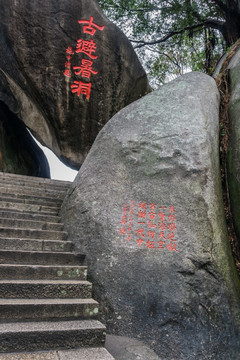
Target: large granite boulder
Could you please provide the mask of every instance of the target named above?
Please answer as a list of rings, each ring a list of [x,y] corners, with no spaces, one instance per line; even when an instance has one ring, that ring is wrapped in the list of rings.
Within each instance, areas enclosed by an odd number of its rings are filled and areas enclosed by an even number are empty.
[[[108,120],[120,109],[142,96],[150,90],[145,73],[130,43],[120,30],[105,17],[95,0],[24,0],[0,0],[0,45],[1,49],[0,62],[0,98],[32,131],[39,141],[50,148],[64,161],[75,168],[79,168],[99,131]]]
[[[50,171],[47,159],[43,152],[38,146],[31,136],[22,122],[20,122],[16,115],[10,111],[4,103],[0,101],[0,171],[3,172],[14,173],[32,176],[50,178]]]
[[[195,359],[234,360],[240,358],[240,285],[229,244],[224,215],[219,169],[218,122],[219,94],[213,79],[201,73],[190,73],[166,85],[123,109],[108,122],[98,136],[88,156],[80,170],[63,205],[62,216],[66,227],[79,250],[87,254],[90,278],[94,284],[94,297],[101,302],[101,316],[107,322],[108,331],[113,334],[139,338],[149,343],[163,360],[185,360]]]

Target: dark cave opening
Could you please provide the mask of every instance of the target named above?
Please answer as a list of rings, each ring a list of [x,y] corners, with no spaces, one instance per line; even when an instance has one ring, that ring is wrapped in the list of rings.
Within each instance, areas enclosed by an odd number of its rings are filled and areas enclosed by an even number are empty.
[[[28,131],[24,123],[19,119],[17,115],[12,112],[4,102],[0,101],[0,171],[38,177],[50,178],[50,171],[47,159],[44,153],[36,143]]]

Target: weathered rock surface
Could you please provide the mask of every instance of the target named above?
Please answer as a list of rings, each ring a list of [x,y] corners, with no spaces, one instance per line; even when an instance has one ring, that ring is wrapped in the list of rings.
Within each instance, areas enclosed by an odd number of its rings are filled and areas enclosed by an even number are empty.
[[[230,134],[228,148],[227,176],[228,182],[230,202],[231,206],[231,210],[233,217],[234,228],[240,245],[240,78],[239,74],[240,68],[240,45],[237,50],[231,59],[227,67],[227,71],[229,71],[230,84],[230,88],[229,90],[231,94],[229,105],[229,110],[228,112],[230,124]]]
[[[157,356],[156,353],[143,343],[138,340],[121,336],[107,335],[105,345],[108,351],[113,355],[116,360],[130,360],[128,359],[135,360],[163,360]]]
[[[95,0],[35,0],[31,1],[13,0],[0,0],[0,44],[1,48],[0,63],[0,98],[33,132],[36,138],[42,143],[50,148],[69,165],[78,168],[88,152],[98,132],[109,119],[119,110],[140,97],[150,90],[146,75],[130,43],[120,30],[105,17]]]
[[[27,130],[24,124],[20,122],[16,115],[12,113],[4,103],[0,101],[0,171],[4,172],[49,178],[50,176],[50,172],[48,162],[42,150],[40,149]]]
[[[237,360],[240,356],[240,285],[227,237],[222,199],[219,168],[218,139],[218,116],[219,96],[214,80],[202,73],[190,73],[135,102],[116,114],[99,134],[64,203],[62,213],[66,228],[80,249],[87,254],[90,276],[94,283],[94,297],[102,302],[101,312],[107,323],[108,330],[113,334],[139,338],[149,343],[163,360],[209,359],[222,360]]]

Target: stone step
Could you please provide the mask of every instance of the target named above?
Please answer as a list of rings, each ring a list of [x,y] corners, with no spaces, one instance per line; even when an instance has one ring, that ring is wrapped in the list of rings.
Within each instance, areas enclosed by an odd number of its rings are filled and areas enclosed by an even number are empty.
[[[63,350],[53,351],[55,350],[44,351],[13,353],[0,353],[0,360],[115,360],[112,356],[105,348],[101,347],[88,347],[84,348],[80,348],[69,350]]]
[[[38,213],[46,215],[58,215],[59,211],[59,209],[58,207],[48,206],[33,204],[16,203],[12,202],[5,202],[0,200],[0,212],[1,210],[5,210],[7,209],[13,211],[20,211],[29,212]]]
[[[25,203],[32,204],[39,204],[47,206],[55,206],[53,207],[61,206],[63,199],[56,198],[52,198],[34,195],[28,195],[21,193],[14,193],[16,194],[10,193],[0,192],[0,201],[11,202]]]
[[[53,215],[45,215],[41,213],[24,211],[19,211],[8,209],[3,209],[5,210],[0,210],[0,217],[3,218],[7,218],[13,220],[13,219],[39,221],[46,223],[47,222],[54,223],[58,223],[62,220],[61,219],[59,216]]]
[[[3,196],[4,197],[0,197],[0,202],[10,203],[21,204],[27,204],[34,205],[45,206],[59,209],[61,205],[62,201],[60,202],[59,202],[58,198],[56,202],[51,201],[49,202],[42,199],[40,198],[39,200],[37,197],[29,198],[23,198]]]
[[[7,184],[0,181],[0,193],[9,194],[21,194],[27,196],[35,196],[45,198],[49,198],[51,199],[56,198],[60,200],[65,196],[68,190],[68,188],[58,188],[52,187],[48,188],[44,187],[41,187],[41,185],[18,185],[9,183]]]
[[[73,243],[67,240],[67,234],[64,230],[58,214],[63,200],[71,183],[0,173],[0,323],[0,352],[32,351],[99,346],[103,346],[105,339],[105,327],[95,319],[99,310],[99,304],[92,299],[92,284],[86,280],[87,276],[87,268],[79,265],[84,261],[85,255],[72,253]]]
[[[78,321],[74,321],[42,322],[30,322],[8,323],[2,323],[0,329],[0,352],[10,352],[27,351],[42,350],[57,349],[76,348],[86,346],[92,347],[95,346],[103,346],[105,341],[106,329],[98,320],[84,320]]]
[[[87,348],[59,351],[57,353],[57,358],[55,359],[43,358],[45,359],[39,359],[35,358],[31,359],[32,360],[114,360],[114,358],[105,348],[93,347],[87,347]],[[125,360],[129,360],[138,359],[140,360],[140,357],[135,358],[135,357],[130,359],[125,357]],[[1,359],[1,354],[0,356],[0,360],[18,360],[16,359]],[[146,358],[141,358],[141,360],[151,360],[149,359],[145,357]],[[30,359],[25,358],[23,359],[26,360],[30,360]],[[120,359],[124,360],[124,357]]]
[[[55,197],[59,199],[63,199],[66,195],[67,191],[66,189],[44,188],[40,186],[29,186],[25,185],[25,186],[11,184],[11,183],[7,184],[3,183],[0,182],[0,192],[3,193],[7,193],[11,194],[14,193],[37,196],[53,198]]]
[[[71,266],[51,265],[53,266],[47,265],[24,265],[0,264],[0,279],[6,280],[21,279],[31,280],[36,280],[40,279],[41,280],[45,279],[52,280],[87,280],[87,266]]]
[[[0,216],[0,227],[1,227],[24,228],[40,230],[62,231],[63,231],[64,226],[62,223],[50,222],[27,219],[26,220],[22,219],[14,219],[6,217],[1,217],[1,213]]]
[[[0,172],[0,181],[3,181],[7,183],[19,183],[21,182],[25,184],[26,183],[33,183],[34,185],[38,184],[42,186],[43,187],[48,185],[52,186],[56,186],[63,187],[65,188],[70,186],[72,182],[59,180],[50,179],[37,177],[28,176],[15,174],[10,173],[6,173]]]
[[[57,199],[62,199],[66,196],[68,189],[68,188],[57,187],[55,186],[47,187],[36,184],[37,185],[31,184],[25,184],[27,185],[19,184],[15,184],[11,183],[7,184],[3,182],[0,179],[0,191],[1,193],[12,194],[23,194],[31,196],[51,198],[54,198],[54,194],[55,195]]]
[[[33,251],[42,251],[67,252],[71,252],[73,249],[73,244],[71,241],[51,240],[26,239],[12,238],[6,238],[0,237],[0,249],[4,250],[8,250]]]
[[[95,300],[91,299],[0,299],[0,321],[12,321],[21,320],[19,321],[28,320],[39,320],[37,321],[56,319],[93,319],[97,316],[99,309],[99,304]]]
[[[38,252],[40,251],[24,251],[4,250],[0,249],[0,264],[15,264],[46,265],[81,265],[84,259],[85,259],[85,255],[81,254],[77,254],[68,252],[62,252],[44,251]]]
[[[92,285],[90,282],[81,280],[0,280],[0,298],[13,299],[31,299],[54,298],[64,299],[69,298],[82,298],[84,299],[92,297]]]
[[[62,231],[58,231],[44,230],[31,229],[13,228],[0,226],[0,236],[1,238],[5,237],[10,238],[31,239],[52,240],[66,240],[68,236],[67,232]]]

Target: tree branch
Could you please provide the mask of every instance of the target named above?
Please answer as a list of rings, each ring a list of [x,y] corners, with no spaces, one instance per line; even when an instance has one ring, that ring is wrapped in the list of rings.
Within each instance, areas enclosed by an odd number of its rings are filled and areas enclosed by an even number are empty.
[[[137,49],[135,48],[140,48],[146,45],[154,45],[162,43],[167,41],[167,40],[175,35],[183,34],[186,30],[187,31],[208,27],[218,30],[223,34],[224,34],[224,27],[225,23],[220,21],[216,20],[209,19],[195,25],[186,27],[177,31],[172,31],[167,34],[163,38],[151,41],[138,40],[130,39],[131,42],[139,44],[133,48]]]
[[[157,6],[138,8],[139,9],[135,8],[136,9],[121,6],[119,5],[108,5],[107,8],[108,9],[116,10],[116,8],[123,11],[131,13],[145,12],[152,11],[160,11],[161,9],[161,8]]]

